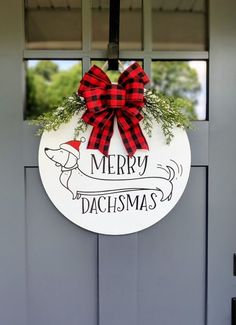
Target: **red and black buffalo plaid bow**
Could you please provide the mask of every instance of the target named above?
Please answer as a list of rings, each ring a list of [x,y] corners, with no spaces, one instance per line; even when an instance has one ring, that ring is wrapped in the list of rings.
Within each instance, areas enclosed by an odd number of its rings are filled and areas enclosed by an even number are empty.
[[[113,134],[114,120],[116,116],[119,130],[122,139],[129,156],[133,155],[137,149],[148,149],[148,145],[140,127],[139,123],[142,119],[141,110],[144,104],[144,85],[149,82],[148,76],[138,64],[134,63],[119,76],[118,84],[112,84],[107,75],[99,67],[94,66],[85,74],[80,83],[78,94],[84,97],[87,109],[82,118],[85,122],[93,126],[88,145],[88,149],[97,149],[107,157],[109,149],[110,141]]]

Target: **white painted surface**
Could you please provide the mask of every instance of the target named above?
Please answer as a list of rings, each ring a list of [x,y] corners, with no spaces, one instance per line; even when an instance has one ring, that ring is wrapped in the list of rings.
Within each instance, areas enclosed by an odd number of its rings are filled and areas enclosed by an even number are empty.
[[[184,190],[188,180],[190,169],[191,158],[189,142],[186,132],[177,128],[173,131],[175,136],[170,145],[166,145],[160,126],[156,125],[151,138],[146,137],[150,150],[138,150],[133,158],[128,158],[122,142],[116,124],[109,151],[109,158],[102,155],[99,151],[86,148],[91,128],[83,135],[86,139],[86,143],[81,143],[80,147],[79,158],[68,152],[62,153],[61,144],[73,139],[73,132],[76,118],[69,123],[61,127],[58,131],[46,132],[42,135],[39,151],[39,166],[41,178],[45,189],[52,202],[63,215],[76,224],[88,230],[99,233],[116,235],[137,232],[154,224],[168,214],[179,200]],[[70,164],[64,160],[59,158],[60,154],[69,155]],[[45,150],[46,146],[49,150],[46,155]]]

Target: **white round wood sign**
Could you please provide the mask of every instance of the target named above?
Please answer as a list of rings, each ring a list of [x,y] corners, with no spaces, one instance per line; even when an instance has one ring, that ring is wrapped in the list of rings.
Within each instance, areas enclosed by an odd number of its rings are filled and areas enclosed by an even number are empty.
[[[133,233],[144,229],[158,222],[172,210],[182,195],[187,183],[190,171],[191,157],[189,142],[185,131],[178,128],[174,129],[174,137],[171,143],[167,145],[161,129],[157,124],[153,129],[152,137],[145,136],[149,146],[149,150],[137,150],[133,157],[128,156],[123,144],[116,123],[107,158],[97,150],[86,149],[91,130],[90,126],[79,140],[73,140],[73,134],[77,119],[73,118],[69,123],[60,127],[58,131],[45,132],[42,136],[39,149],[39,169],[43,185],[50,199],[55,206],[63,215],[74,223],[86,229],[97,233],[113,235],[119,235]]]

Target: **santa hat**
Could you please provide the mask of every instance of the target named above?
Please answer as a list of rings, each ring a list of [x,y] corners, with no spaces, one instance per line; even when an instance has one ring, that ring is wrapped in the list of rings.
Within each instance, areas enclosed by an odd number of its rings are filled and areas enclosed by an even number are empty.
[[[71,153],[75,156],[79,158],[79,148],[81,144],[81,143],[85,142],[85,138],[83,137],[79,140],[81,141],[77,140],[72,140],[60,145],[60,148],[65,150]]]

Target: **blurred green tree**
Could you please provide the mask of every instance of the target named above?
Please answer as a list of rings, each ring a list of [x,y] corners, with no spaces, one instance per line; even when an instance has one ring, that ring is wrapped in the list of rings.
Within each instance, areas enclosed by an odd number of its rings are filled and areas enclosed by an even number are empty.
[[[42,76],[45,80],[46,81],[52,81],[52,77],[57,73],[58,73],[59,69],[58,65],[54,62],[46,60],[41,60],[43,61],[39,61],[35,67],[34,72],[35,70],[35,74]]]
[[[52,81],[50,85],[47,90],[47,97],[50,108],[55,107],[53,106],[59,105],[64,97],[69,96],[73,93],[77,91],[82,74],[81,64],[77,64],[73,66],[68,70],[64,70],[60,71],[52,77]]]
[[[81,64],[76,64],[67,70],[59,70],[59,66],[55,63],[51,61],[39,61],[35,67],[31,67],[27,69],[26,76],[26,118],[34,118],[60,104],[64,97],[68,96],[77,91],[78,85],[81,78],[82,74]]]
[[[37,116],[44,112],[49,110],[60,104],[63,98],[77,91],[80,80],[82,76],[82,71],[81,64],[76,64],[67,70],[60,70],[58,65],[54,62],[44,60],[37,63],[35,67],[28,68],[26,78],[27,83],[26,88],[27,105],[26,114],[26,118],[32,118]],[[200,90],[200,85],[197,73],[195,69],[191,68],[187,62],[173,61],[158,61],[153,63],[152,68],[152,85],[161,92],[170,96],[180,97],[190,99],[188,106],[182,108],[191,119],[196,119],[195,109],[194,108],[197,102],[197,95]],[[120,73],[118,72],[108,71],[108,75],[112,82],[117,82]],[[102,67],[105,61],[94,61],[93,63],[101,67]]]
[[[46,85],[45,80],[41,75],[37,75],[34,70],[35,69],[30,68],[27,72],[26,79],[26,117],[35,117],[48,110],[48,106],[49,104],[47,99],[45,96],[45,94],[47,90],[47,83]]]
[[[190,66],[187,62],[175,61],[158,61],[153,63],[152,76],[154,86],[163,93],[171,96],[186,97],[193,99],[191,100],[196,100],[196,95],[200,90],[201,86],[198,79],[197,71]]]
[[[158,90],[164,94],[171,96],[189,99],[189,105],[182,108],[192,121],[197,118],[195,110],[195,107],[197,103],[197,95],[201,89],[201,85],[199,81],[197,71],[188,64],[188,62],[176,61],[157,61],[152,64],[152,78],[153,86]]]

